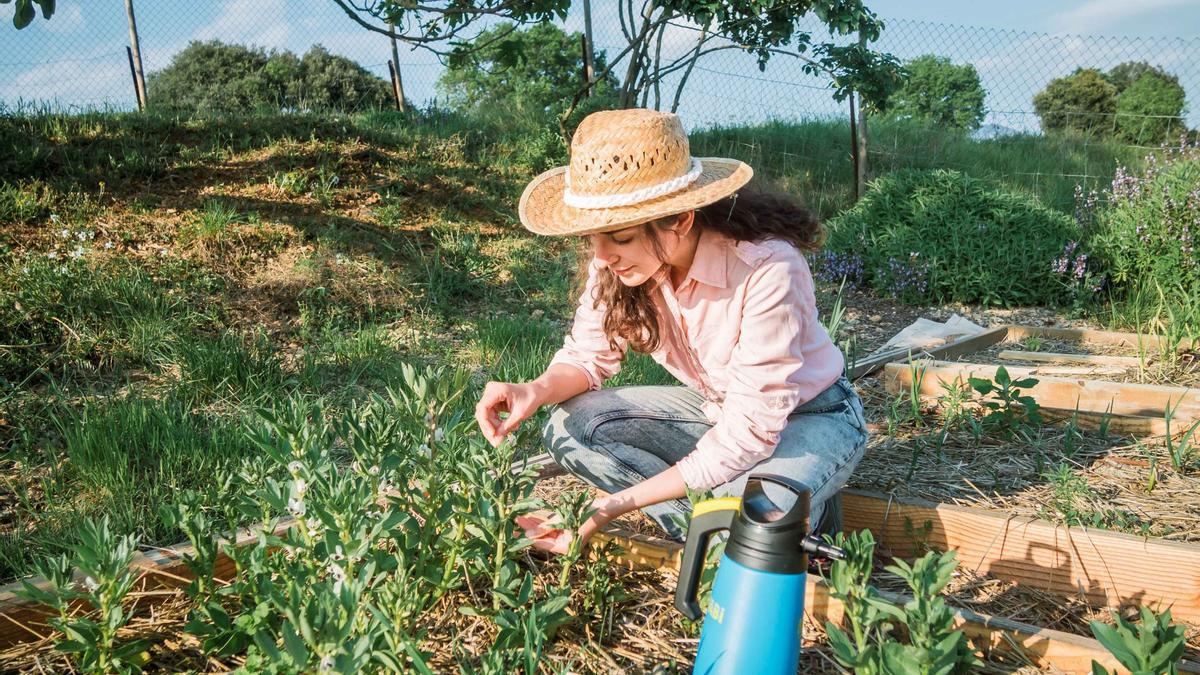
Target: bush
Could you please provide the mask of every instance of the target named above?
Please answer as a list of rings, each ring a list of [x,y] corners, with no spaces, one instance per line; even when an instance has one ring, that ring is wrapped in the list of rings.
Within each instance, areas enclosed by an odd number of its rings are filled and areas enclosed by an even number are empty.
[[[349,59],[331,54],[319,45],[312,47],[302,59],[287,51],[271,51],[214,41],[194,42],[174,56],[167,68],[151,74],[147,85],[149,102],[153,107],[191,111],[230,111],[300,109],[350,111],[387,106],[392,99],[390,85]]]
[[[972,130],[978,128],[985,115],[984,101],[986,93],[981,84],[977,71],[971,64],[955,65],[949,59],[926,54],[910,61],[905,65],[908,75],[900,89],[891,95],[888,102],[888,111],[894,116],[901,119],[925,119],[941,126]]]
[[[1138,292],[1143,285],[1156,284],[1159,288],[1178,290],[1182,296],[1200,297],[1200,267],[1194,241],[1200,232],[1200,147],[1188,146],[1181,149],[1167,152],[1164,160],[1152,162],[1143,175],[1132,175],[1120,167],[1108,194],[1108,205],[1097,213],[1095,230],[1089,240],[1094,254],[1106,266],[1115,294],[1122,296]]]
[[[902,170],[877,179],[855,207],[829,221],[829,246],[821,256],[818,274],[834,281],[842,275],[907,302],[962,302],[1007,305],[1052,304],[1066,298],[1065,289],[1051,272],[1051,264],[1066,241],[1077,238],[1078,228],[1069,217],[1041,205],[1033,198],[1007,192],[993,183],[948,170],[923,171]]]
[[[1043,129],[1048,132],[1070,130],[1092,133],[1109,134],[1113,128],[1113,116],[1116,111],[1117,90],[1099,70],[1079,68],[1070,76],[1054,79],[1041,91],[1034,96],[1033,103]]]
[[[1182,115],[1185,108],[1185,92],[1174,76],[1164,76],[1154,72],[1146,72],[1117,95],[1116,103],[1116,130],[1119,139],[1139,145],[1152,145],[1171,140],[1181,132],[1187,132]]]

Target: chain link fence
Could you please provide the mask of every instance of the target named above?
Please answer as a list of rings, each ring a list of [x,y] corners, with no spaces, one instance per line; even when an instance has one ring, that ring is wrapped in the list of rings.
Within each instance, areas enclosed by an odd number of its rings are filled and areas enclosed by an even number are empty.
[[[1187,96],[1186,125],[1200,128],[1200,38],[1083,36],[983,28],[885,17],[886,27],[875,47],[905,61],[928,53],[975,67],[986,94],[986,113],[974,136],[1003,142],[1041,132],[1032,100],[1053,78],[1069,75],[1078,67],[1106,70],[1124,61],[1144,61],[1177,77]],[[0,110],[44,110],[135,109],[137,102],[129,58],[130,31],[123,3],[62,3],[50,21],[39,19],[21,32],[6,27],[0,53]],[[142,62],[147,76],[168,66],[173,56],[194,40],[214,40],[303,53],[316,44],[352,60],[388,82],[392,46],[388,37],[365,30],[330,1],[266,0],[251,3],[228,0],[213,3],[135,2]],[[833,100],[829,77],[805,74],[801,57],[777,54],[760,70],[755,57],[728,42],[710,43],[723,48],[699,58],[679,96],[677,110],[691,129],[819,120],[849,124],[849,104]],[[435,54],[400,44],[399,65],[405,98],[419,107],[437,103],[436,83],[444,68]],[[1087,149],[1088,138],[1075,139],[1082,161],[1049,162],[1029,178],[1035,183],[1045,177],[1094,184],[1109,177],[1119,157]],[[762,153],[780,161],[821,159],[821,150],[803,139],[763,148],[761,141],[729,137],[729,154],[744,157]],[[613,57],[627,46],[613,0],[592,2],[595,47]],[[654,54],[664,64],[687,56],[694,48],[701,29],[676,21],[665,32]],[[946,148],[941,130],[931,128],[922,149],[924,163],[951,168],[970,164],[971,158]],[[882,170],[913,146],[885,133],[870,144],[869,159]],[[671,110],[684,68],[668,76],[642,99],[648,105]],[[582,31],[584,22],[578,2],[563,25],[569,31]],[[828,31],[813,17],[799,27],[820,42]],[[848,129],[843,155],[851,153]]]

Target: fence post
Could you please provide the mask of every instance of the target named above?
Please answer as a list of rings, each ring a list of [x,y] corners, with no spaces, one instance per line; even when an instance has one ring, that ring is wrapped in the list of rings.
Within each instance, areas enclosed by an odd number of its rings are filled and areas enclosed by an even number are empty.
[[[584,67],[586,82],[591,82],[595,75],[594,68],[594,47],[590,4],[590,0],[583,0],[584,20],[584,45],[583,49]],[[590,96],[590,87],[587,94]]]
[[[144,103],[138,89],[138,85],[137,78],[132,51],[130,47],[126,45],[126,50],[135,97],[139,111],[144,111]]]
[[[133,0],[125,0],[131,45],[129,49],[129,57],[134,81],[135,91],[139,106],[139,110],[145,110],[147,100],[144,76],[140,51],[140,43],[136,23],[133,5]]]
[[[394,97],[397,110],[404,112],[405,108],[403,89],[399,66],[397,42],[394,24],[389,24],[389,28],[392,56],[392,60],[388,63],[391,73]]]
[[[591,71],[588,62],[588,46],[587,37],[581,35],[581,46],[583,62],[582,76],[583,80],[583,87],[585,88],[584,97],[590,97],[591,93]]]

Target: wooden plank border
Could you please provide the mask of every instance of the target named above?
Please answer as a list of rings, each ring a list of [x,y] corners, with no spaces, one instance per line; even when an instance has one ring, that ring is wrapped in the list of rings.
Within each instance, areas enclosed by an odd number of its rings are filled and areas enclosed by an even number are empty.
[[[1000,512],[886,495],[867,491],[848,489],[842,491],[845,530],[872,530],[882,549],[899,558],[923,554],[927,547],[937,550],[957,550],[961,567],[1064,597],[1082,597],[1094,605],[1115,607],[1145,605],[1161,609],[1171,607],[1174,618],[1200,624],[1200,545],[1145,538],[1114,532],[1059,525],[1035,518],[1008,516]]]
[[[1021,325],[1010,325],[1007,340],[1014,341],[1032,337],[1039,337],[1074,342],[1126,347],[1141,351],[1162,352],[1167,345],[1167,339],[1157,335],[1075,328],[1044,327]],[[1184,351],[1192,346],[1185,341],[1173,347],[1178,351]]]
[[[1035,369],[1014,366],[1005,368],[1015,378],[1031,375],[1038,378],[1038,383],[1027,391],[1042,407],[1103,414],[1162,417],[1169,406],[1176,409],[1176,420],[1183,432],[1185,422],[1200,419],[1200,390],[1172,386],[1114,382],[1103,380],[1038,376]],[[935,397],[945,393],[940,384],[966,383],[971,376],[993,379],[999,366],[995,365],[938,361],[926,361],[909,364],[888,364],[882,377],[888,392],[908,391],[916,370],[921,371],[920,394]]]

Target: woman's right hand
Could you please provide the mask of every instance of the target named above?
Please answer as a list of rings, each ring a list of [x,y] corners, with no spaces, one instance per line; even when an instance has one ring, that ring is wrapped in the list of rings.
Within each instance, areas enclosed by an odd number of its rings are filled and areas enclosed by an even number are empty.
[[[492,381],[487,383],[480,400],[475,407],[475,418],[486,439],[495,447],[499,446],[505,436],[516,430],[523,421],[533,415],[541,405],[539,396],[533,383],[509,383]],[[500,413],[508,412],[507,418],[501,420]]]

